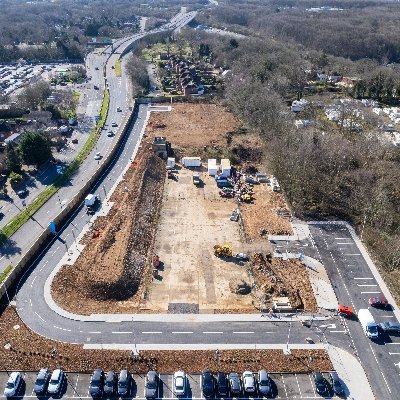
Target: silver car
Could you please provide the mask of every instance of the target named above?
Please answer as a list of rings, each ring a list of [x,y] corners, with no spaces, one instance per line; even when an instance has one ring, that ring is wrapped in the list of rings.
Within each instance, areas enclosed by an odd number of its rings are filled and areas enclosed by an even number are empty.
[[[181,371],[178,371],[174,373],[173,380],[173,389],[176,396],[185,396],[186,392],[186,376],[185,372]]]
[[[253,374],[251,371],[245,371],[242,376],[243,386],[245,392],[248,393],[254,393],[255,391],[255,382]]]
[[[153,399],[157,396],[158,377],[157,373],[154,371],[149,371],[146,376],[145,379],[145,384],[144,395],[146,399]]]
[[[55,370],[54,370],[51,376],[47,391],[49,395],[55,395],[59,394],[60,391],[64,380],[64,374],[62,369],[57,369]]]
[[[261,394],[266,396],[270,394],[271,392],[271,382],[268,373],[264,370],[260,370],[258,373],[257,377],[258,389],[260,393]]]

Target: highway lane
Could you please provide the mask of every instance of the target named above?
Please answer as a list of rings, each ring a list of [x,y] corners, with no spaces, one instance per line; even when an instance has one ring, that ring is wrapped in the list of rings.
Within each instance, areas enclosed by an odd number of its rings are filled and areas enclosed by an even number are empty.
[[[16,265],[20,259],[22,254],[29,248],[44,229],[46,229],[49,223],[52,219],[77,192],[84,182],[86,182],[102,162],[94,160],[94,152],[100,152],[104,159],[104,157],[110,149],[117,137],[107,137],[107,131],[110,127],[111,122],[114,121],[120,126],[122,121],[130,111],[129,110],[131,95],[126,75],[123,73],[121,78],[116,78],[115,71],[112,67],[120,53],[132,42],[142,37],[156,31],[152,31],[133,35],[127,38],[123,38],[115,42],[113,46],[116,50],[118,55],[110,55],[111,49],[109,48],[100,55],[93,54],[89,58],[88,64],[90,69],[94,75],[94,80],[103,79],[103,71],[102,66],[107,59],[106,72],[107,80],[110,90],[110,104],[109,111],[106,122],[107,126],[99,138],[95,148],[81,166],[78,173],[74,175],[68,185],[61,187],[56,196],[54,196],[27,222],[11,237],[7,245],[3,246],[0,251],[0,274],[9,265]],[[179,16],[177,24],[185,24],[193,13],[188,16]],[[94,96],[102,98],[102,89]],[[123,112],[116,112],[117,106],[122,106]],[[117,132],[117,127],[112,129]],[[161,28],[165,30],[168,28]]]
[[[361,308],[368,308],[368,301],[370,297],[382,295],[382,289],[374,277],[369,267],[349,231],[344,225],[319,224],[310,226],[311,233],[321,261],[326,268],[340,303],[351,306],[357,311]],[[377,399],[400,399],[399,375],[400,371],[400,337],[381,336],[379,340],[373,341],[366,338],[358,320],[344,320],[345,327],[348,329],[352,347],[357,354],[366,371],[367,375]],[[391,321],[396,321],[394,313],[389,310],[370,309],[376,322]]]

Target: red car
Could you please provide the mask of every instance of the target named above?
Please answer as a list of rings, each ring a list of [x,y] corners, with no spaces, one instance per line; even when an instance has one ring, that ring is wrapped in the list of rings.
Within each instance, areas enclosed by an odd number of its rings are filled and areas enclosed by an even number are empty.
[[[372,307],[385,308],[387,307],[388,303],[387,299],[384,297],[373,297],[369,299],[369,303]]]

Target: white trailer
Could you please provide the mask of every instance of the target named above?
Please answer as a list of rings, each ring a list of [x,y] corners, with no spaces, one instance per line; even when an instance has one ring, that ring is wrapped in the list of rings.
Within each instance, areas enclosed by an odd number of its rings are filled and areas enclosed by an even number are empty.
[[[167,169],[173,169],[175,166],[175,157],[169,157],[167,160]]]
[[[363,329],[364,334],[370,339],[374,339],[378,338],[379,335],[378,328],[371,313],[368,309],[360,309],[358,313],[358,318],[361,325]]]
[[[186,167],[200,167],[201,165],[201,161],[200,157],[183,157],[182,160],[182,164]]]
[[[208,173],[210,176],[214,176],[218,174],[218,170],[217,161],[216,159],[208,159]]]

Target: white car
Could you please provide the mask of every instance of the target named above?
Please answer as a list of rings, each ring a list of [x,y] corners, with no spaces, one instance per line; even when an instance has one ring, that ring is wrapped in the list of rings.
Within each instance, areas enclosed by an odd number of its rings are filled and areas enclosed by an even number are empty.
[[[255,386],[255,380],[252,372],[250,371],[245,371],[242,376],[243,386],[245,392],[248,393],[254,393],[256,389]]]
[[[186,390],[186,376],[185,372],[181,371],[178,371],[174,373],[173,380],[173,389],[176,396],[185,396]]]
[[[62,369],[57,369],[55,370],[54,370],[51,376],[47,391],[49,395],[55,395],[59,394],[60,391],[64,380],[64,374]]]
[[[22,380],[22,376],[20,372],[12,372],[10,375],[5,388],[4,391],[4,396],[6,397],[10,397],[15,396],[18,392],[18,390]]]
[[[100,152],[97,152],[95,155],[94,159],[96,160],[100,160],[101,159],[101,155]]]

